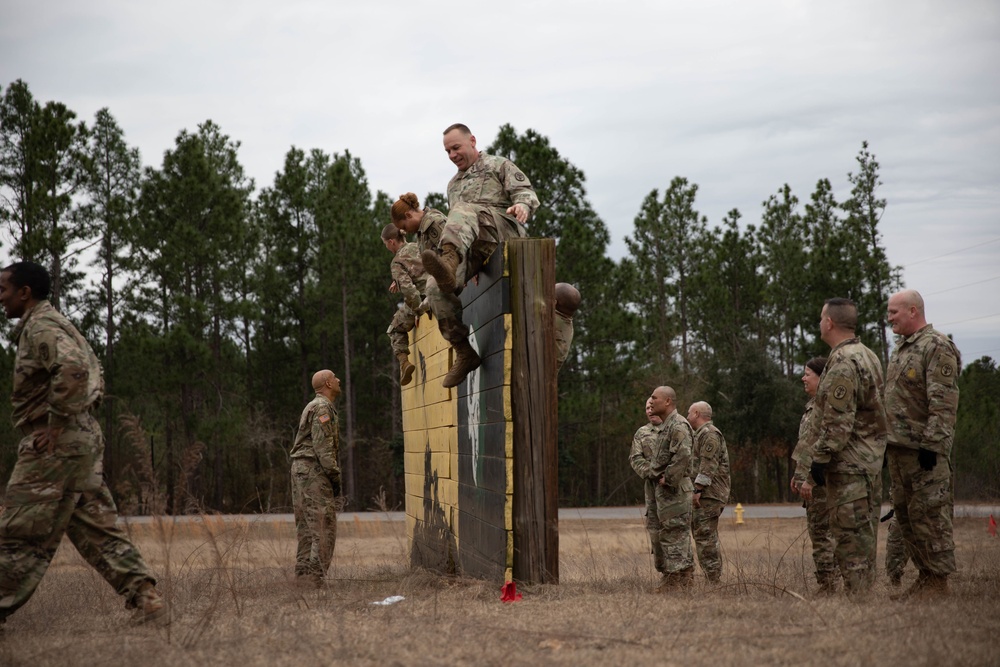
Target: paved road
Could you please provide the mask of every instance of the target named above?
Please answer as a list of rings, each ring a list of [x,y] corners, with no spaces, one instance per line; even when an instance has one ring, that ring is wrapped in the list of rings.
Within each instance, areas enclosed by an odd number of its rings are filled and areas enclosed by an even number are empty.
[[[643,515],[643,507],[627,507],[559,508],[559,520],[641,520]],[[805,510],[800,505],[790,504],[743,505],[745,519],[791,518],[805,517]],[[406,519],[404,512],[346,512],[339,515],[340,521],[375,522],[379,521],[402,522]],[[227,521],[294,523],[293,514],[257,514],[255,515],[211,515],[209,519]],[[991,515],[1000,519],[1000,505],[980,504],[958,504],[955,509],[955,517],[987,517]],[[147,516],[123,517],[122,520],[133,523],[150,523],[154,518]],[[178,516],[179,521],[198,521],[200,516]],[[723,516],[732,516],[734,506],[726,506]],[[883,505],[883,514],[889,509],[889,505]]]

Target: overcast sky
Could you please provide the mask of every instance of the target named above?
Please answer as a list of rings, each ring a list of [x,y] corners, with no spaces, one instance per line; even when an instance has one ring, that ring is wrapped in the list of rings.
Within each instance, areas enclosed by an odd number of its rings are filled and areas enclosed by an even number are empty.
[[[148,166],[158,166],[179,132],[210,119],[241,144],[240,159],[258,188],[270,185],[291,145],[334,153],[348,149],[363,162],[373,192],[442,191],[454,171],[441,146],[441,130],[454,121],[467,123],[485,148],[503,123],[540,132],[586,175],[589,199],[612,232],[611,256],[620,257],[642,200],[654,187],[662,191],[677,174],[700,186],[697,207],[714,227],[731,208],[739,208],[746,223],[759,222],[762,202],[787,182],[804,206],[819,179],[828,177],[842,200],[863,139],[881,164],[881,196],[889,201],[881,225],[890,261],[903,267],[904,283],[925,295],[929,321],[955,337],[966,363],[986,354],[1000,359],[1000,7],[996,0],[859,2],[758,1],[754,2],[599,1],[425,2],[410,0],[189,2],[152,3],[109,0],[4,0],[0,28],[0,87],[23,78],[38,101],[60,100],[90,123],[99,108],[108,107]]]

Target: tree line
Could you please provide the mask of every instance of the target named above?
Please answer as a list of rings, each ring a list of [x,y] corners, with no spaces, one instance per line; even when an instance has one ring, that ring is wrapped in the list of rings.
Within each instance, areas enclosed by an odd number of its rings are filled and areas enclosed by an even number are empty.
[[[106,398],[100,409],[107,442],[104,472],[124,512],[285,511],[290,507],[287,455],[314,370],[329,366],[343,381],[340,403],[344,487],[353,508],[400,508],[403,502],[402,439],[398,379],[385,331],[399,299],[387,292],[389,256],[378,237],[394,198],[370,188],[360,159],[352,154],[290,148],[272,183],[258,189],[239,164],[239,144],[211,121],[180,131],[158,167],[146,167],[107,108],[85,123],[61,102],[36,102],[25,82],[17,80],[0,92],[0,209],[5,257],[44,263],[53,275],[52,303],[76,322],[105,364]],[[487,152],[507,156],[531,177],[543,205],[528,228],[557,242],[557,280],[576,284],[585,298],[575,320],[574,348],[559,377],[560,502],[564,505],[634,504],[641,499],[641,485],[626,460],[648,391],[661,383],[676,387],[683,408],[695,400],[709,400],[730,446],[734,502],[786,501],[789,460],[805,398],[798,378],[805,359],[826,352],[816,325],[823,298],[849,296],[859,304],[862,337],[886,362],[889,350],[884,315],[888,294],[901,286],[900,268],[889,265],[878,225],[887,202],[879,197],[879,164],[865,142],[847,179],[851,196],[837,202],[830,180],[821,179],[804,205],[786,183],[764,200],[759,221],[746,225],[735,208],[714,226],[697,210],[698,185],[678,176],[640,201],[624,259],[608,257],[609,229],[587,199],[584,174],[539,133],[503,125]],[[979,388],[997,397],[1000,378],[994,361],[985,357],[965,367],[956,449],[961,494],[996,498],[999,472],[997,401],[977,399]],[[5,419],[0,426],[0,478],[7,479],[21,434]],[[0,355],[0,393],[9,394],[15,347],[9,340]],[[444,195],[427,192],[425,202],[446,209]]]

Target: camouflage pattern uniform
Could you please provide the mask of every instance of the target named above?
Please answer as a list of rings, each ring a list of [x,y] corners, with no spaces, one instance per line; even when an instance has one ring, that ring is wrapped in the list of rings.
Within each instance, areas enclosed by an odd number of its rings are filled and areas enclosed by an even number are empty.
[[[102,369],[92,348],[69,321],[44,299],[26,312],[12,333],[18,345],[12,396],[14,422],[24,435],[18,446],[18,457],[8,483],[4,509],[0,517],[0,620],[5,619],[30,599],[50,563],[65,533],[79,552],[126,601],[127,608],[136,608],[135,598],[144,582],[156,582],[138,550],[117,525],[117,508],[103,478],[104,437],[98,423],[90,413],[102,400],[104,388]],[[63,429],[50,450],[35,451],[33,433],[48,426]]]
[[[815,401],[819,424],[819,435],[813,451],[813,462],[824,464],[831,535],[835,542],[835,555],[849,593],[862,593],[868,590],[873,580],[879,506],[876,479],[880,474],[886,445],[886,416],[882,398],[883,378],[879,359],[855,337],[834,346],[821,377]]]
[[[692,448],[692,431],[686,420],[674,410],[661,425],[647,424],[639,428],[634,437],[630,454],[630,465],[644,481],[646,509],[646,527],[650,536],[655,569],[666,575],[691,573],[693,566],[690,532],[693,488],[689,474]],[[658,481],[663,476],[667,486],[660,485]]]
[[[813,548],[812,554],[816,571],[816,580],[822,588],[832,590],[836,584],[838,573],[836,559],[834,554],[835,543],[830,530],[829,514],[827,506],[827,488],[823,486],[812,489],[812,500],[802,502],[807,511],[807,529]],[[815,399],[810,399],[807,404],[800,425],[798,439],[793,455],[796,465],[793,479],[800,486],[809,479],[809,471],[812,460],[812,451],[819,434],[819,425],[815,408]]]
[[[326,573],[332,560],[337,534],[337,498],[340,494],[339,439],[339,426],[337,413],[333,404],[324,396],[318,395],[304,408],[291,453],[291,477],[293,502],[298,542],[296,557],[295,575],[321,579]]]
[[[568,358],[572,343],[574,332],[573,318],[565,315],[555,310],[554,326],[555,332],[555,343],[557,358],[557,370],[560,369]]]
[[[387,332],[390,338],[393,353],[409,355],[409,339],[408,332],[412,330],[426,289],[427,275],[424,270],[417,243],[408,243],[399,248],[392,260],[390,266],[391,275],[398,287],[404,301],[403,305],[396,311]]]
[[[718,532],[718,521],[730,494],[730,470],[728,452],[724,437],[712,421],[708,421],[694,432],[693,457],[694,484],[703,488],[699,499],[700,507],[693,508],[692,522],[691,526],[699,563],[709,581],[716,582],[720,581],[722,570],[721,547]]]
[[[892,352],[887,373],[886,401],[889,423],[888,459],[892,486],[892,502],[907,551],[922,577],[930,575],[945,577],[956,571],[952,526],[953,500],[951,457],[959,394],[957,375],[961,366],[960,355],[953,342],[929,324],[909,336],[898,341]],[[919,448],[937,453],[936,465],[929,471],[923,470],[918,461]]]
[[[448,244],[455,245],[460,260],[455,272],[456,285],[462,286],[478,272],[499,243],[507,239],[528,236],[525,227],[505,211],[515,203],[523,204],[532,214],[539,206],[539,201],[529,180],[510,160],[480,152],[478,160],[466,170],[458,172],[448,184],[449,212],[438,242],[438,247]],[[444,338],[452,343],[468,338],[468,328],[462,321],[461,302],[455,294],[446,299],[435,287],[427,296]]]
[[[893,584],[899,584],[902,578],[908,558],[901,529],[894,515],[888,522],[885,567],[887,575]]]

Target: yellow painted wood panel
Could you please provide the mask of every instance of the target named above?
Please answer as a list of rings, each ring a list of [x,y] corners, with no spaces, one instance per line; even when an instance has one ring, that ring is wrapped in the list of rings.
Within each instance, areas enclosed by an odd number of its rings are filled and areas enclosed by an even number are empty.
[[[439,477],[450,479],[452,476],[452,457],[450,451],[433,451],[429,453],[430,461],[430,469],[432,473],[436,472]],[[404,470],[413,472],[415,474],[424,474],[427,468],[427,460],[428,454],[425,450],[420,452],[404,452]]]

